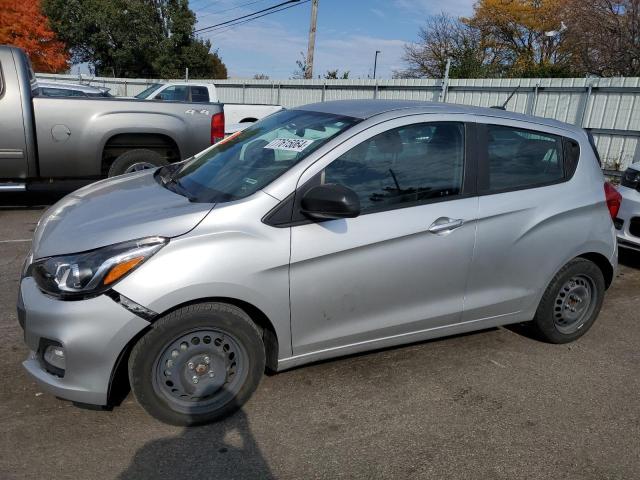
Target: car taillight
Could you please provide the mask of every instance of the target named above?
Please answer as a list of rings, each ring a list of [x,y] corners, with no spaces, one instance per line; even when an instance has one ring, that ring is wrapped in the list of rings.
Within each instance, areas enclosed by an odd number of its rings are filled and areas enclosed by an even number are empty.
[[[225,132],[225,121],[224,112],[214,114],[211,118],[211,135],[210,139],[212,145],[213,144],[223,139]]]
[[[621,205],[622,197],[621,195],[611,183],[605,181],[604,187],[607,206],[609,210],[612,219],[616,219]]]

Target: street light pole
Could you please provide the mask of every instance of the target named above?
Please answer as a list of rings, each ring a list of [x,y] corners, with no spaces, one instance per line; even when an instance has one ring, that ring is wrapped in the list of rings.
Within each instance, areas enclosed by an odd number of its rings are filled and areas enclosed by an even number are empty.
[[[374,64],[373,75],[373,79],[376,79],[377,61],[378,54],[379,54],[382,52],[378,50],[375,51]]]

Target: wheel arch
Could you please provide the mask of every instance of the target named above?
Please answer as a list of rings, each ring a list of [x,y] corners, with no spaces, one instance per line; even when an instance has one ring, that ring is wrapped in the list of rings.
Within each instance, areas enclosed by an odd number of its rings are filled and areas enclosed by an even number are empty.
[[[589,252],[580,255],[575,258],[583,258],[592,262],[602,271],[604,277],[605,283],[606,288],[608,289],[613,281],[614,275],[614,268],[609,261],[603,254],[595,252]]]
[[[178,161],[182,158],[179,146],[175,139],[168,134],[155,132],[134,132],[130,133],[116,133],[107,138],[101,150],[101,171],[104,176],[117,157],[127,151],[138,149],[146,149],[158,152],[171,163]]]
[[[128,360],[134,346],[151,328],[154,321],[178,309],[195,304],[209,302],[226,303],[242,309],[263,332],[263,340],[265,351],[267,373],[273,373],[277,371],[279,342],[275,328],[269,318],[257,307],[245,301],[228,297],[208,297],[187,301],[168,309],[157,316],[149,325],[130,340],[119,355],[113,367],[108,389],[107,402],[108,406],[117,406],[122,402],[130,390],[128,374]]]
[[[246,301],[235,298],[218,296],[214,297],[207,297],[190,300],[174,306],[161,313],[157,318],[164,316],[178,309],[191,305],[200,303],[211,302],[225,303],[236,306],[244,311],[250,317],[253,322],[263,330],[263,341],[265,346],[266,364],[270,371],[275,371],[277,367],[279,347],[279,340],[274,325],[265,313],[261,309]]]

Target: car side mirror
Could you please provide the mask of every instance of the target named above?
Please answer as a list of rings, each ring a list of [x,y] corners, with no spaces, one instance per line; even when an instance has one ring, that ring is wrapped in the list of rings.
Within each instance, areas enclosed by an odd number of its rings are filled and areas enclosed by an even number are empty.
[[[326,184],[313,187],[305,193],[301,201],[301,210],[304,215],[315,220],[325,220],[357,217],[360,213],[360,204],[358,196],[354,191],[341,185],[333,184]]]

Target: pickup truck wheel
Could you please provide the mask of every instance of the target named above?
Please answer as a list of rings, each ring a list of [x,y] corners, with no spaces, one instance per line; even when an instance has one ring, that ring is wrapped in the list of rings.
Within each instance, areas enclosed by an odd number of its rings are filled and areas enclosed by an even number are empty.
[[[164,159],[159,153],[148,149],[135,149],[126,152],[117,157],[109,169],[108,174],[109,177],[130,173],[142,170],[155,168],[161,166],[167,165],[169,162]]]
[[[265,369],[265,352],[261,331],[244,311],[230,304],[208,302],[188,306],[175,310],[154,323],[150,331],[140,339],[133,349],[129,359],[129,377],[132,390],[137,400],[146,411],[157,419],[170,424],[184,426],[208,423],[227,416],[244,404],[259,384]]]

